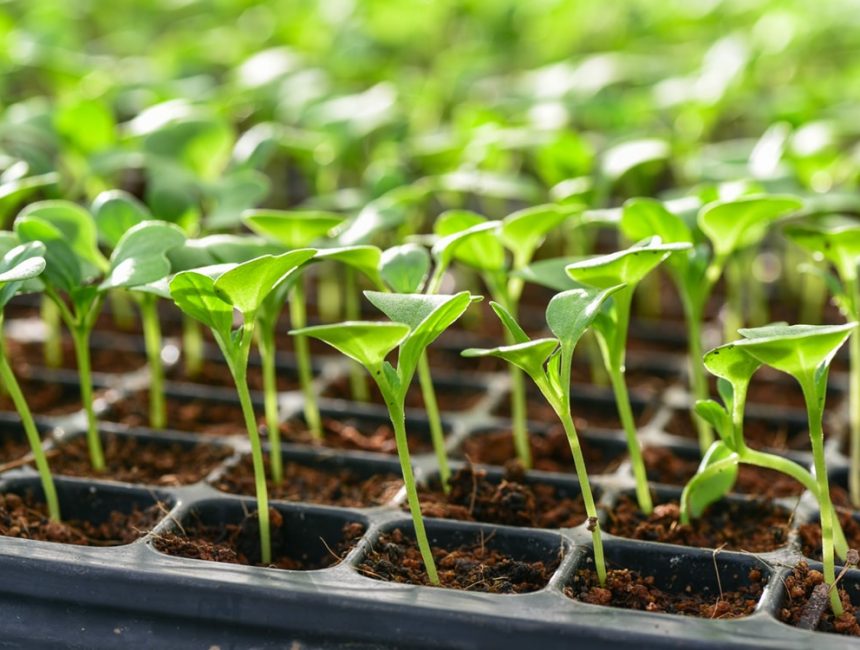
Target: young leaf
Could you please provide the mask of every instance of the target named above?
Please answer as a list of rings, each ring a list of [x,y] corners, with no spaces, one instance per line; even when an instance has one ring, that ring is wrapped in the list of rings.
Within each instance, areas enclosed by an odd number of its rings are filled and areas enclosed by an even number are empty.
[[[165,277],[171,272],[171,266],[166,254],[169,250],[181,245],[186,239],[181,229],[170,223],[158,221],[144,221],[131,228],[121,237],[110,259],[110,267],[107,276],[100,286],[100,290],[122,287],[133,287],[150,283]]]
[[[97,228],[99,240],[111,249],[115,249],[123,235],[133,227],[144,221],[152,219],[152,215],[147,207],[134,196],[122,190],[109,190],[100,193],[92,203],[91,209]]]
[[[564,291],[580,286],[566,272],[567,267],[582,260],[582,257],[562,257],[540,260],[513,272],[513,275],[531,283],[546,287],[556,291]]]
[[[697,415],[710,424],[719,434],[722,441],[727,445],[732,446],[733,440],[733,428],[730,415],[723,406],[710,399],[705,400],[698,400],[695,405],[694,409]]]
[[[320,340],[330,345],[348,357],[358,362],[370,370],[377,368],[381,371],[380,367],[389,353],[400,345],[410,332],[410,328],[406,324],[369,321],[348,321],[344,323],[313,326],[290,331],[290,335],[306,335]]]
[[[500,238],[503,244],[514,253],[514,259],[519,262],[516,266],[524,265],[531,259],[535,251],[544,241],[546,234],[558,226],[572,215],[571,211],[562,210],[559,206],[547,204],[521,210],[510,215],[503,219],[500,230]]]
[[[468,358],[493,356],[500,358],[520,368],[537,381],[541,380],[545,373],[544,365],[558,347],[558,340],[550,338],[543,338],[523,342],[507,346],[502,346],[490,349],[480,349],[472,348],[462,351],[461,355]]]
[[[307,247],[317,240],[327,235],[335,228],[344,222],[346,217],[336,213],[317,211],[245,210],[242,215],[243,222],[254,232],[281,244],[289,249]]]
[[[379,273],[379,268],[381,264],[381,252],[377,247],[368,245],[354,246],[318,249],[315,259],[319,261],[330,260],[346,265],[362,273],[378,286],[383,283]]]
[[[798,198],[787,196],[746,196],[733,200],[712,202],[703,207],[698,216],[699,227],[711,241],[716,256],[727,256],[735,251],[756,244],[764,235],[768,226],[779,218],[796,211],[802,207],[802,202]]]
[[[565,267],[566,271],[575,281],[601,288],[607,288],[622,284],[634,286],[646,275],[674,252],[691,249],[690,243],[662,243],[658,237],[643,243],[612,254],[590,257]]]
[[[43,272],[46,266],[46,262],[44,258],[45,248],[41,242],[30,242],[18,246],[6,252],[0,261],[0,313],[27,280],[37,277]]]
[[[546,320],[552,332],[565,345],[574,346],[583,335],[599,312],[602,304],[613,294],[626,286],[622,284],[604,289],[589,288],[579,288],[566,291],[558,294],[551,299],[546,311]]]
[[[224,339],[229,339],[233,320],[233,306],[222,299],[215,290],[215,280],[208,274],[197,271],[184,271],[177,274],[169,284],[171,297],[181,310],[210,328]]]
[[[738,458],[734,451],[722,442],[718,441],[713,443],[706,453],[701,462],[696,475],[690,484],[691,488],[688,494],[688,503],[691,514],[695,517],[700,517],[707,507],[725,497],[731,490],[737,479],[739,463]],[[722,461],[726,461],[721,469],[713,473],[703,474],[706,469]],[[734,457],[734,462],[729,461]]]
[[[506,329],[510,334],[514,343],[523,343],[529,341],[529,338],[525,332],[510,313],[500,304],[495,302],[490,302],[490,306],[496,314]]]
[[[848,280],[857,278],[858,263],[860,259],[860,226],[850,225],[844,225],[831,228],[821,228],[798,226],[787,227],[784,232],[790,239],[810,252],[816,260],[826,259],[834,266],[840,278]]]
[[[711,350],[704,355],[703,361],[706,368],[714,375],[728,381],[734,386],[741,384],[746,385],[762,363],[742,347],[733,342],[725,344]]]
[[[478,214],[463,210],[453,210],[441,214],[434,224],[434,232],[441,237],[432,247],[432,256],[447,266],[454,258],[474,268],[485,271],[497,271],[505,268],[505,255],[503,246],[494,232],[500,226],[498,221],[489,221]]]
[[[683,219],[669,211],[662,202],[655,199],[645,198],[633,198],[624,203],[620,224],[620,228],[629,241],[640,241],[656,235],[665,243],[682,242],[694,242],[692,232]]]
[[[94,267],[97,271],[104,271],[108,265],[107,261],[98,249],[96,224],[91,214],[80,206],[70,201],[58,200],[51,200],[30,204],[21,211],[18,218],[36,218],[50,224],[63,234],[64,239],[77,256]]]
[[[46,266],[43,278],[46,283],[60,290],[70,294],[81,285],[83,280],[81,266],[78,258],[67,242],[64,234],[50,223],[34,217],[18,217],[13,227],[21,242],[42,242],[45,247]]]
[[[430,256],[426,249],[416,244],[405,244],[390,248],[383,252],[380,261],[380,275],[382,280],[394,291],[398,293],[413,293],[420,292],[426,281],[429,273],[431,261]]]
[[[858,325],[854,322],[841,325],[788,325],[780,323],[766,326],[739,330],[744,339],[734,343],[758,360],[795,377],[809,375],[828,365],[836,353]]]

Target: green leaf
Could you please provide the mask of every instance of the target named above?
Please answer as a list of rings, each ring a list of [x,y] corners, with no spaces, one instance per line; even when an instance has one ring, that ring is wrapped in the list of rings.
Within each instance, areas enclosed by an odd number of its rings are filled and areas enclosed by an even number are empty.
[[[730,382],[734,386],[746,386],[755,372],[760,368],[761,362],[749,353],[743,346],[738,346],[733,342],[722,345],[707,352],[703,358],[704,365],[711,373]]]
[[[544,365],[558,347],[560,341],[550,338],[542,338],[506,346],[502,346],[490,349],[480,349],[472,348],[462,351],[461,355],[468,358],[493,356],[500,358],[521,369],[534,379],[544,376],[545,372]]]
[[[114,249],[124,234],[133,227],[146,220],[151,220],[152,216],[147,207],[134,196],[121,190],[108,190],[99,194],[94,201],[91,208],[97,227],[99,240],[109,248]]]
[[[6,224],[8,216],[30,196],[41,188],[56,186],[60,179],[60,175],[54,171],[48,173],[5,180],[0,184],[0,223]]]
[[[316,254],[316,249],[299,249],[276,256],[265,255],[240,264],[222,274],[214,283],[214,289],[223,299],[241,312],[248,318],[255,313],[272,290],[283,281],[287,275],[312,258]]]
[[[523,343],[528,341],[529,337],[512,316],[501,304],[494,302],[490,302],[491,307],[498,317],[506,329],[510,334],[515,343]]]
[[[278,245],[270,244],[259,238],[224,234],[216,234],[197,239],[188,239],[182,246],[172,249],[168,254],[174,272],[194,269],[215,264],[231,263],[238,264],[263,255],[281,253],[282,249]]]
[[[310,245],[317,240],[330,234],[332,230],[344,222],[347,217],[335,213],[318,211],[246,210],[242,215],[242,221],[254,232],[291,249],[305,247]]]
[[[381,365],[389,353],[400,345],[410,332],[410,328],[402,323],[392,323],[369,321],[348,321],[344,323],[313,326],[290,331],[290,335],[306,335],[320,340],[330,345],[348,357],[360,363],[369,370],[382,372]]]
[[[550,301],[546,311],[546,320],[551,330],[563,345],[574,347],[578,341],[592,323],[599,312],[602,305],[612,294],[624,288],[624,284],[604,289],[590,288],[578,288],[562,292],[553,297]]]
[[[691,483],[691,488],[688,504],[693,517],[700,517],[707,507],[726,496],[731,490],[737,479],[739,465],[736,454],[720,440],[713,443],[704,456],[699,467],[697,475]],[[715,463],[733,457],[735,458],[735,462],[708,479],[702,480],[698,477],[701,472]]]
[[[398,293],[413,293],[420,292],[423,287],[429,273],[431,261],[428,251],[423,247],[416,244],[403,244],[405,245],[391,247],[382,253],[380,263],[380,275],[385,284]]]
[[[518,270],[513,272],[513,276],[521,278],[525,281],[552,289],[556,291],[565,291],[579,286],[566,272],[567,267],[584,258],[578,257],[560,257],[541,260],[532,263]]]
[[[761,195],[757,196],[746,196],[733,200],[712,202],[704,206],[700,211],[698,217],[699,227],[711,241],[715,254],[719,256],[727,256],[738,250],[754,245],[763,238],[769,225],[778,219],[800,209],[803,204],[799,199],[789,196],[776,196]]]
[[[313,261],[323,261],[328,260],[340,263],[350,267],[364,274],[377,286],[381,286],[382,282],[379,272],[382,254],[378,247],[367,245],[319,249]]]
[[[857,268],[860,261],[860,226],[851,225],[829,228],[821,228],[798,226],[787,227],[784,232],[793,241],[807,250],[818,260],[826,260],[834,266],[840,278],[850,280],[857,278]]]
[[[505,252],[497,234],[499,222],[490,221],[475,213],[463,210],[452,210],[441,214],[434,223],[434,231],[440,238],[432,247],[433,257],[446,266],[454,259],[482,271],[497,271],[505,269]]]
[[[184,271],[179,273],[170,281],[169,288],[172,299],[183,312],[207,326],[225,340],[229,340],[233,319],[233,306],[221,298],[215,290],[215,280],[212,276],[218,274],[193,271]]]
[[[33,217],[18,217],[15,222],[14,229],[21,242],[42,242],[45,247],[45,253],[46,267],[42,276],[42,280],[53,288],[70,294],[82,284],[83,279],[80,261],[67,242],[64,233],[46,221]]]
[[[0,261],[0,311],[4,308],[15,294],[19,291],[26,281],[38,277],[46,269],[45,252],[45,246],[40,242],[29,242],[15,247],[5,253]]]
[[[270,182],[267,176],[250,169],[245,169],[234,172],[219,179],[210,190],[211,197],[214,204],[205,221],[207,229],[212,230],[219,229],[234,228],[242,222],[241,216],[245,210],[252,208],[264,200],[270,190]]]
[[[648,273],[675,252],[689,250],[692,246],[688,243],[662,243],[657,237],[641,245],[635,245],[627,249],[610,254],[585,258],[566,267],[566,272],[574,281],[602,288],[607,288],[623,284],[628,285],[631,289]]]
[[[665,161],[669,158],[671,151],[667,142],[659,139],[652,138],[635,140],[620,143],[610,148],[604,152],[601,162],[601,172],[610,179],[617,180],[635,168],[648,163]]]
[[[98,249],[97,242],[97,231],[95,221],[90,213],[80,206],[70,201],[58,200],[36,202],[27,206],[19,214],[18,219],[25,218],[37,218],[49,224],[62,233],[68,245],[81,260],[92,265],[96,271],[103,271],[107,269],[108,265],[107,261]]]
[[[640,241],[657,235],[665,243],[684,242],[694,243],[692,232],[685,222],[678,216],[670,212],[663,203],[655,199],[645,198],[634,198],[625,202],[620,223],[621,232],[631,241]]]
[[[562,210],[559,206],[548,204],[529,208],[513,213],[502,220],[499,236],[503,244],[514,253],[515,266],[520,267],[528,263],[532,258],[536,250],[543,242],[547,233],[557,227],[573,214],[569,211]]]
[[[151,283],[166,277],[171,271],[171,265],[166,255],[169,250],[181,245],[185,240],[185,236],[181,229],[170,223],[158,221],[144,221],[129,229],[119,241],[110,259],[110,268],[106,278],[99,287],[102,291],[113,288],[122,287],[130,288]]]
[[[722,441],[727,445],[731,446],[733,439],[733,425],[729,414],[724,407],[713,400],[709,399],[705,400],[697,400],[694,408],[697,415],[710,424],[718,433]]]
[[[110,147],[116,141],[116,124],[113,115],[106,102],[90,99],[79,98],[74,100],[61,103],[55,114],[55,124],[58,132],[80,150],[85,153],[90,153]]]

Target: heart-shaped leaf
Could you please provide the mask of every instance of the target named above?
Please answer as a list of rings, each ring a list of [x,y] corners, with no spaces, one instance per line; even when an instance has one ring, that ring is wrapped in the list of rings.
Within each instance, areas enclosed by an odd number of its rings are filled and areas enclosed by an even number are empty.
[[[428,276],[431,262],[429,253],[425,248],[416,244],[406,244],[390,248],[382,253],[380,263],[380,271],[381,279],[394,291],[398,293],[415,293],[421,291]]]
[[[166,277],[171,271],[171,266],[166,254],[170,250],[181,245],[185,240],[185,235],[181,229],[170,223],[158,221],[144,221],[134,226],[121,237],[110,259],[110,268],[106,278],[100,286],[101,290],[122,287],[129,288],[147,284]]]
[[[246,210],[242,215],[243,222],[253,231],[262,236],[278,243],[290,249],[296,248],[307,247],[319,239],[330,234],[332,230],[344,222],[346,217],[337,213],[318,211]]]
[[[595,319],[603,304],[611,295],[624,288],[624,284],[602,289],[590,287],[572,289],[558,294],[551,299],[546,311],[546,320],[551,330],[563,345],[572,349]]]
[[[700,210],[698,217],[699,227],[711,241],[715,254],[719,256],[727,256],[738,250],[754,245],[763,238],[770,224],[782,217],[796,211],[802,207],[802,202],[795,197],[759,195],[709,203]]]
[[[390,352],[399,346],[410,333],[410,329],[406,324],[369,321],[349,321],[341,323],[308,327],[288,332],[292,335],[304,335],[318,339],[330,345],[348,357],[358,362],[372,372],[382,372],[381,365]]]
[[[215,290],[215,280],[212,276],[221,274],[215,272],[209,273],[194,271],[184,271],[179,273],[170,281],[169,288],[172,299],[182,311],[207,326],[224,340],[229,340],[233,319],[233,306],[224,300]]]
[[[109,248],[115,249],[123,235],[133,227],[144,221],[152,219],[152,215],[147,207],[134,196],[122,190],[108,190],[99,194],[93,202],[91,209],[97,228],[99,240]]]

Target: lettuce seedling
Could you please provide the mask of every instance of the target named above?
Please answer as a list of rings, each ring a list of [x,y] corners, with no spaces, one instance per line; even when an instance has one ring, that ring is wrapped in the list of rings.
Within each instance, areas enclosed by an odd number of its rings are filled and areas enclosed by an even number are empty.
[[[614,393],[619,416],[626,436],[631,464],[636,482],[636,489],[639,506],[648,515],[652,510],[652,503],[626,384],[625,375],[626,346],[632,299],[637,284],[647,274],[672,255],[690,248],[689,243],[663,243],[658,236],[640,243],[628,249],[607,255],[590,257],[567,266],[565,270],[574,281],[604,289],[620,285],[625,287],[613,294],[613,300],[605,305],[595,319],[594,326],[603,359]]]
[[[0,381],[15,405],[31,449],[44,493],[49,516],[54,521],[60,521],[59,503],[56,490],[41,440],[28,404],[7,358],[5,341],[3,335],[3,309],[14,296],[34,279],[39,277],[46,268],[45,247],[41,242],[30,242],[7,249],[0,262]],[[3,248],[7,248],[4,244],[15,240],[11,237],[3,242]]]
[[[695,224],[690,223],[681,215],[670,211],[659,201],[643,198],[631,199],[625,203],[620,223],[621,230],[629,240],[638,241],[656,235],[666,243],[684,243],[689,245],[686,254],[672,254],[667,263],[667,269],[678,291],[684,312],[687,330],[691,390],[695,401],[709,398],[709,389],[703,365],[702,332],[705,310],[715,285],[722,276],[727,263],[739,251],[758,245],[771,223],[801,207],[801,202],[793,197],[751,195],[732,200],[718,201],[703,206],[698,212]],[[701,450],[703,455],[713,442],[713,435],[707,422],[694,414]],[[736,298],[731,298],[729,304],[726,330],[732,338],[741,314]],[[735,283],[729,282],[728,291],[734,297],[738,292]],[[705,238],[710,241],[710,249],[704,243]]]
[[[269,295],[303,264],[313,257],[315,249],[300,249],[277,256],[264,255],[240,264],[224,264],[178,273],[169,283],[170,296],[181,310],[210,329],[224,357],[235,383],[251,445],[260,531],[261,562],[268,565],[271,561],[271,546],[266,476],[261,443],[247,380],[247,372],[249,353],[261,307]],[[234,330],[233,324],[234,309],[242,315],[242,324]]]
[[[590,486],[585,461],[571,413],[570,385],[573,354],[577,343],[593,322],[606,300],[612,295],[624,289],[623,285],[606,288],[579,288],[561,292],[551,299],[546,312],[546,321],[555,337],[530,340],[511,314],[500,304],[493,302],[491,306],[499,317],[513,344],[491,349],[469,349],[462,352],[464,357],[494,356],[502,358],[529,375],[559,418],[566,432],[592,533],[595,563],[601,586],[605,581],[606,573],[601,536],[594,499]]]
[[[137,287],[163,279],[171,270],[165,253],[177,243],[176,226],[160,221],[143,222],[126,232],[118,242],[109,260],[103,257],[96,244],[96,228],[92,215],[86,210],[69,201],[47,201],[32,204],[21,212],[14,223],[15,231],[22,242],[41,241],[45,246],[46,268],[41,277],[45,293],[56,305],[63,321],[72,335],[78,368],[81,397],[87,420],[87,438],[91,463],[94,471],[104,471],[105,463],[94,410],[89,340],[106,293],[111,289]]]
[[[311,336],[325,342],[366,368],[382,393],[394,430],[397,450],[418,545],[431,583],[435,585],[440,584],[424,525],[409,453],[405,422],[405,398],[420,359],[427,347],[465,312],[471,302],[482,299],[464,291],[453,295],[398,294],[365,291],[365,296],[389,318],[390,322],[368,321],[349,321],[338,324],[313,326],[291,331],[293,335]],[[395,349],[399,349],[397,367],[393,367],[385,358]]]
[[[739,342],[747,353],[762,363],[794,377],[801,386],[806,404],[810,437],[814,462],[815,477],[819,487],[818,496],[822,534],[822,551],[825,580],[831,590],[831,606],[836,617],[842,613],[841,603],[835,585],[833,525],[835,515],[831,501],[824,450],[823,414],[830,363],[838,350],[856,328],[857,323],[852,322],[847,324],[835,326],[793,325],[777,324],[751,329],[742,329],[738,331],[746,340]]]
[[[790,239],[804,248],[818,261],[827,261],[835,269],[837,277],[825,272],[825,279],[838,306],[849,321],[860,321],[860,284],[858,280],[858,264],[860,260],[860,227],[837,222],[833,225],[795,226],[786,228],[785,233]],[[850,456],[849,490],[852,503],[855,507],[860,507],[860,332],[855,331],[850,340],[850,382],[849,386]]]

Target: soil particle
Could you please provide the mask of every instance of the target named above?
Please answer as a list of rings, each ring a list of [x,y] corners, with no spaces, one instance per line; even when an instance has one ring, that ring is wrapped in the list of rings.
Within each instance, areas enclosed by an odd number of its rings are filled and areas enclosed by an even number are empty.
[[[796,565],[791,574],[784,579],[785,600],[779,612],[779,618],[784,622],[797,626],[804,622],[804,614],[809,612],[808,604],[817,586],[824,582],[824,577],[822,573],[816,570],[810,569],[804,560]],[[844,610],[842,615],[835,618],[830,607],[824,607],[818,621],[817,630],[851,636],[860,636],[860,624],[858,624],[858,614],[848,595],[844,590],[840,589],[839,594]]]
[[[164,510],[158,503],[142,511],[135,507],[130,513],[112,511],[104,521],[97,522],[76,520],[66,520],[56,522],[49,519],[45,504],[34,500],[31,495],[20,496],[13,493],[0,494],[0,535],[21,538],[86,546],[116,546],[130,543],[146,534],[164,516]]]
[[[604,587],[599,585],[596,573],[590,569],[582,569],[574,576],[573,583],[564,590],[567,596],[585,603],[644,611],[676,614],[715,619],[729,619],[747,616],[753,613],[763,591],[763,576],[759,569],[750,569],[748,576],[749,583],[734,591],[709,591],[699,592],[693,584],[676,591],[668,591],[656,587],[654,576],[643,576],[638,572],[627,569],[608,570]]]
[[[423,515],[430,517],[483,522],[503,525],[544,528],[578,527],[586,518],[585,507],[581,495],[574,498],[564,496],[551,484],[535,482],[526,482],[526,475],[521,465],[514,461],[507,465],[504,477],[498,481],[488,479],[486,471],[467,466],[454,473],[449,480],[450,490],[446,495],[437,483],[429,489],[422,489],[419,494]]]
[[[721,501],[710,506],[701,517],[693,518],[688,526],[679,523],[679,506],[677,501],[670,501],[656,505],[650,517],[643,515],[634,499],[627,495],[621,495],[616,504],[609,512],[607,532],[621,537],[704,548],[721,548],[757,553],[769,551],[783,546],[787,543],[791,513],[765,501],[750,501],[742,503]]]
[[[176,398],[167,396],[166,400],[167,422],[169,429],[212,435],[245,435],[244,419],[241,408],[238,404],[195,398]],[[113,404],[104,419],[113,422],[117,422],[133,427],[149,427],[149,391],[139,391]]]
[[[434,387],[437,404],[440,410],[446,412],[462,412],[471,408],[484,396],[484,390],[479,387],[464,385],[453,387],[448,387],[436,383]],[[341,377],[332,382],[321,395],[325,397],[348,400],[354,400],[347,376]],[[407,408],[424,409],[424,401],[419,384],[412,384],[407,392],[405,404]],[[369,378],[365,378],[369,394],[369,403],[383,405],[384,401],[377,385]]]
[[[134,437],[103,435],[102,439],[106,465],[105,472],[95,472],[91,465],[85,436],[79,436],[63,444],[60,452],[50,460],[51,470],[58,474],[89,477],[160,486],[176,486],[197,483],[232,453],[230,449],[203,444],[188,446],[171,441],[140,440]]]
[[[822,540],[820,523],[816,521],[800,525],[798,530],[803,556],[818,561],[822,561]],[[837,511],[838,516],[849,548],[860,549],[860,523],[854,518],[850,512]]]
[[[548,430],[546,434],[530,434],[529,439],[534,469],[551,472],[573,473],[575,468],[567,436],[561,426],[556,426]],[[504,465],[516,457],[516,453],[512,433],[508,430],[476,434],[463,442],[462,455],[477,464]],[[589,475],[607,474],[615,471],[626,455],[615,452],[611,447],[591,443],[588,438],[579,437]]]
[[[121,345],[116,345],[109,348],[90,348],[90,361],[93,372],[108,373],[127,373],[142,367],[146,362],[146,357],[141,351],[125,348]],[[34,367],[45,367],[44,351],[43,342],[22,342],[9,339],[7,343],[10,361],[16,373],[25,372]],[[62,353],[62,362],[60,367],[64,369],[77,370],[77,362],[73,342],[70,337],[63,337],[61,345]]]
[[[402,479],[394,473],[385,473],[368,476],[346,467],[317,467],[296,462],[287,462],[283,469],[283,483],[275,484],[271,479],[267,480],[269,498],[273,499],[361,508],[381,505],[390,502],[402,486]],[[255,487],[252,460],[246,455],[239,463],[231,467],[213,484],[217,489],[234,494],[255,495]],[[266,475],[270,477],[270,463],[266,458]]]
[[[58,416],[68,414],[80,410],[81,404],[79,386],[52,381],[28,378],[28,371],[20,373],[16,371],[16,377],[22,392],[26,397],[29,408],[36,415]],[[0,411],[16,411],[16,407],[8,394],[4,392],[0,397]]]
[[[527,593],[542,589],[548,582],[560,562],[555,558],[548,562],[516,559],[490,546],[491,535],[451,549],[434,546],[431,549],[442,586],[455,589],[502,594]],[[358,567],[361,573],[372,578],[400,583],[426,585],[430,584],[416,543],[412,537],[405,534],[398,528],[389,533],[382,534]]]
[[[808,450],[810,446],[809,434],[805,427],[778,420],[768,420],[747,416],[744,423],[744,435],[746,443],[755,449],[798,450]],[[699,435],[687,411],[676,411],[665,427],[665,432],[695,441]],[[826,438],[830,433],[828,422],[825,418],[824,429]]]
[[[240,524],[207,525],[199,521],[191,521],[183,524],[182,534],[165,533],[154,539],[153,544],[157,550],[172,556],[235,564],[259,566],[292,570],[313,570],[333,566],[341,561],[364,533],[364,526],[356,521],[344,526],[340,540],[319,540],[318,553],[295,552],[295,541],[289,539],[290,531],[281,514],[275,509],[270,509],[271,540],[273,561],[265,566],[260,561],[259,525],[256,513],[250,515]]]
[[[572,413],[575,425],[578,430],[597,429],[617,430],[622,428],[614,400],[596,400],[585,398],[577,399],[574,395]],[[537,422],[553,424],[558,424],[558,416],[549,404],[540,396],[528,396],[526,406],[528,419]],[[648,408],[638,408],[633,404],[634,416],[637,426],[643,426],[652,416],[652,410]],[[511,406],[510,399],[504,398],[493,411],[493,415],[511,418]]]
[[[281,432],[284,439],[294,443],[307,444],[339,449],[364,451],[395,455],[397,452],[393,428],[388,423],[370,424],[357,424],[353,421],[340,421],[324,417],[322,422],[323,438],[321,442],[314,440],[304,423],[298,420],[288,421],[281,426]],[[428,436],[416,431],[407,423],[407,434],[408,446],[411,453],[424,453],[433,450]]]
[[[186,373],[184,364],[180,362],[166,371],[167,378],[173,381],[229,388],[235,388],[235,382],[226,364],[206,358],[203,363],[198,374],[190,378]],[[279,391],[297,390],[299,386],[297,379],[292,372],[279,368],[276,373],[277,386]],[[247,373],[248,386],[252,390],[263,390],[263,377],[261,367],[256,365],[249,365]]]

